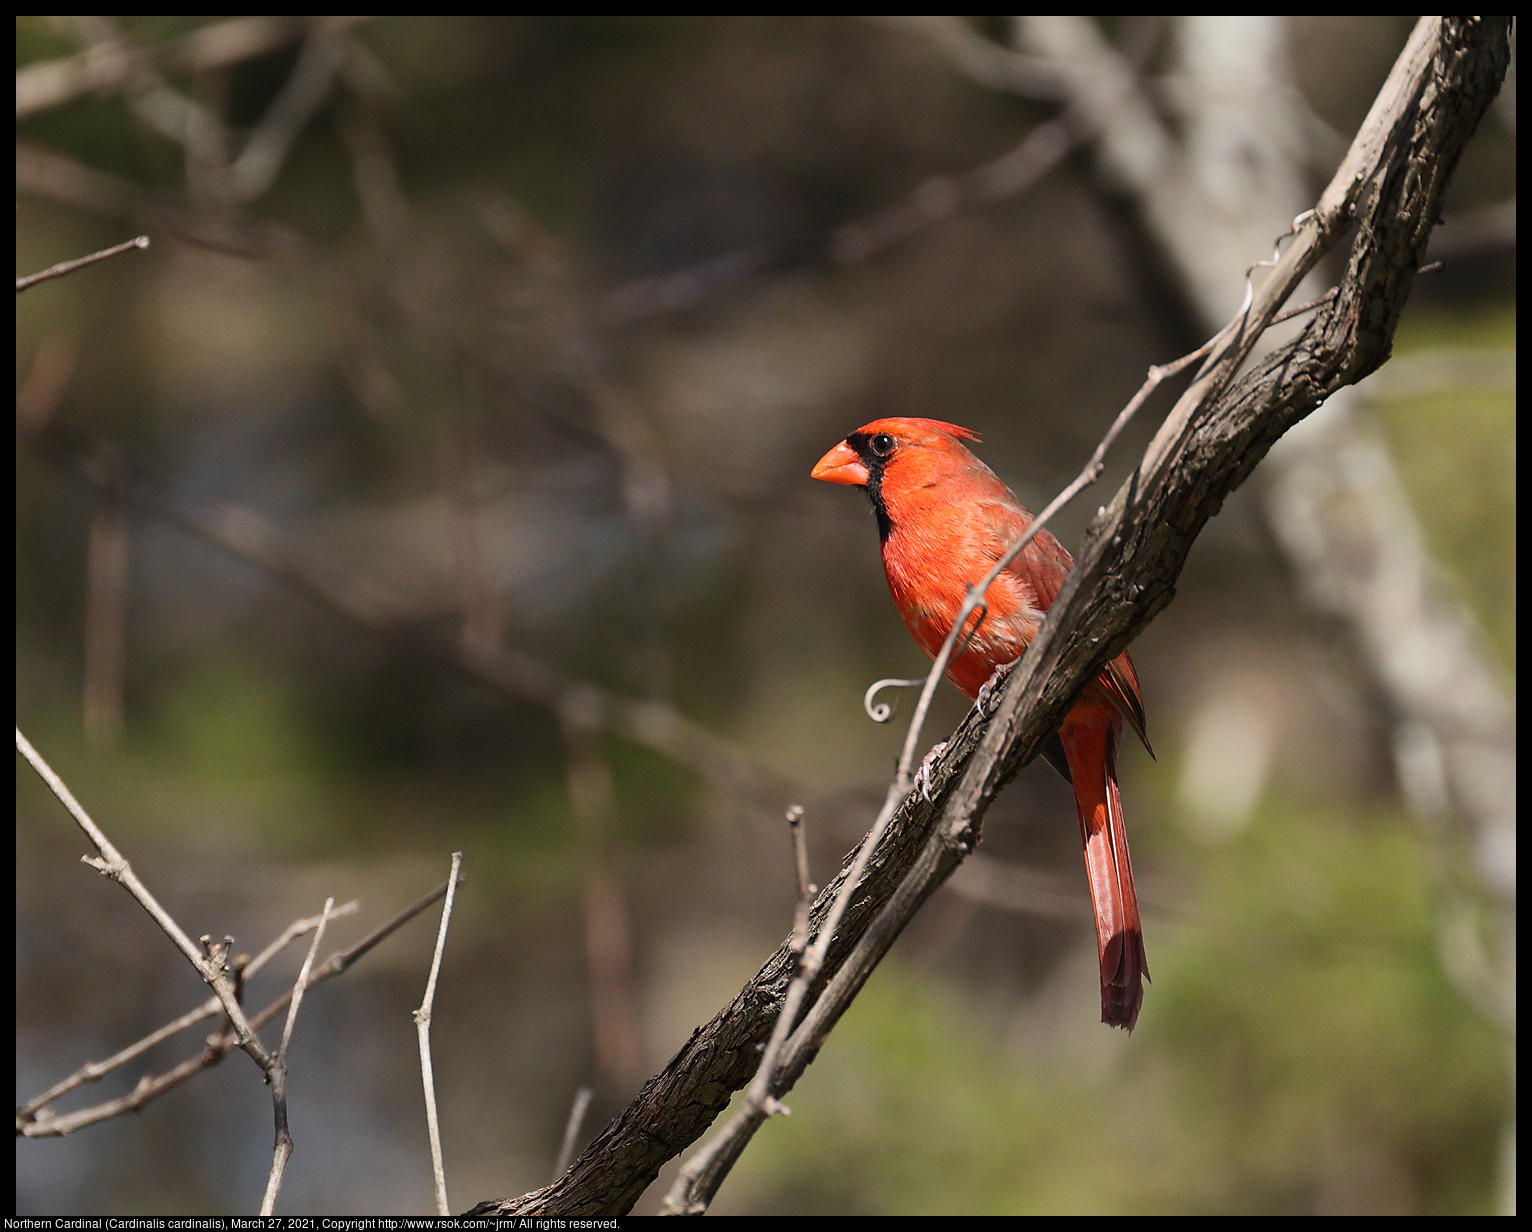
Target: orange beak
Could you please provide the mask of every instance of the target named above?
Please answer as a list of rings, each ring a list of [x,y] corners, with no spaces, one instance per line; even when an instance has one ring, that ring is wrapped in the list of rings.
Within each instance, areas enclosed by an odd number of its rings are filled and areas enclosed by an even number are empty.
[[[854,486],[865,486],[869,478],[868,470],[852,448],[843,441],[826,453],[814,467],[811,473],[812,478],[828,482]]]

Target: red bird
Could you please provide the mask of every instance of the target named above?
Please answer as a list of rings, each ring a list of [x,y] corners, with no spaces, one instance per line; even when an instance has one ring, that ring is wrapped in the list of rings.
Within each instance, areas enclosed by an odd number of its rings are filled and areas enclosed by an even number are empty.
[[[887,581],[898,611],[920,647],[934,660],[950,631],[970,585],[977,584],[1033,520],[1008,487],[961,442],[979,438],[967,429],[931,419],[886,417],[863,426],[825,454],[811,472],[814,479],[866,488],[877,520]],[[1132,661],[1124,651],[1086,688],[1043,753],[1074,786],[1098,937],[1103,1023],[1134,1029],[1148,973],[1116,770],[1116,749],[1126,721],[1148,748],[1140,689]],[[971,616],[945,675],[968,697],[975,698],[997,668],[1019,659],[1073,566],[1072,557],[1051,533],[1043,529],[994,581],[985,597],[988,612]]]

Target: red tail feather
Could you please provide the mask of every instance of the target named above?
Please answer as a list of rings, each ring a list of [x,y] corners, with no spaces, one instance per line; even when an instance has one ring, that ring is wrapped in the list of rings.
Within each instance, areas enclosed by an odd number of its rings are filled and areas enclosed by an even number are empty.
[[[1135,1026],[1143,996],[1142,982],[1148,974],[1119,788],[1116,780],[1115,755],[1120,719],[1115,724],[1107,713],[1083,703],[1074,710],[1060,731],[1075,791],[1098,939],[1102,1000],[1102,1022],[1130,1030]]]

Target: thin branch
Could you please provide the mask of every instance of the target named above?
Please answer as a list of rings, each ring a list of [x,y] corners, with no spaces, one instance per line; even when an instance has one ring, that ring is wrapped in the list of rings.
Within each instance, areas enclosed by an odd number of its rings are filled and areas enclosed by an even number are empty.
[[[800,959],[772,1032],[740,1108],[712,1141],[683,1165],[664,1201],[662,1215],[699,1215],[705,1213],[722,1182],[759,1127],[772,1116],[790,1112],[772,1093],[780,1054],[800,1008],[819,971],[832,931],[832,924],[821,930],[821,943],[806,952],[809,913],[815,888],[809,881],[806,844],[802,823],[803,809],[795,804],[785,814],[792,832],[799,893],[790,943]],[[857,883],[857,877],[846,877],[831,915],[832,922],[838,919]],[[876,843],[871,834],[862,846],[864,852]]]
[[[299,1007],[308,984],[313,961],[334,904],[333,898],[327,898],[308,951],[292,990],[288,1014],[276,1060],[272,1083],[272,1092],[276,1130],[273,1160],[260,1212],[263,1217],[272,1215],[286,1165],[291,1156],[294,1144],[290,1133],[287,1111],[287,1055]]]
[[[79,269],[134,249],[148,249],[151,241],[147,235],[141,235],[83,257],[64,261],[37,273],[17,278],[16,290],[18,294],[41,282],[64,276]]]
[[[18,1134],[23,1133],[25,1124],[33,1119],[39,1110],[78,1087],[98,1080],[179,1033],[219,1013],[222,1005],[214,995],[199,1006],[103,1061],[89,1063],[17,1109]],[[295,921],[275,940],[253,959],[236,967],[242,980],[248,981],[273,957],[299,936],[317,929],[321,916]],[[360,905],[354,900],[328,913],[331,920],[354,913]]]
[[[65,785],[17,727],[16,732],[17,747],[102,854],[99,858],[82,856],[82,861],[119,883],[139,902],[214,991],[238,1034],[239,1046],[253,1058],[269,1081],[275,1061],[258,1040],[238,1001],[223,962],[212,955],[207,944],[200,950],[146,888],[126,860],[78,803]]]
[[[140,62],[152,62],[166,71],[204,73],[226,68],[277,50],[302,35],[304,24],[287,17],[253,16],[215,22],[153,49],[134,48],[122,40],[94,45],[72,56],[36,62],[20,67],[16,74],[16,118],[20,120],[86,94],[120,87],[131,78]]]
[[[437,981],[462,861],[463,852],[453,852],[451,867],[435,950],[422,1004],[414,1013],[417,1030],[429,1137],[432,1155],[437,1213],[444,1216],[451,1214],[448,1205],[430,1046],[430,1027]]]
[[[1045,57],[1020,53],[984,37],[963,17],[946,15],[922,16],[876,17],[870,20],[891,27],[925,35],[963,74],[984,85],[1038,101],[1060,101],[1068,98],[1068,83],[1054,63]]]
[[[577,1090],[572,1104],[559,1151],[551,1178],[555,1180],[567,1169],[570,1160],[573,1156],[575,1144],[588,1107],[594,1096],[594,1088],[583,1086]]]
[[[128,1095],[57,1117],[45,1108],[24,1124],[18,1115],[18,1135],[29,1137],[64,1136],[86,1126],[139,1109],[162,1094],[216,1064],[239,1045],[233,1033],[223,1032],[213,1035],[201,1053],[158,1075],[145,1075]],[[430,907],[448,891],[446,882],[406,908],[347,949],[335,952],[312,973],[307,985],[311,987],[339,975],[409,921]],[[288,1004],[292,994],[290,989],[249,1019],[256,1030],[276,1017]],[[192,1022],[212,1015],[202,1008]]]
[[[611,851],[615,819],[615,791],[609,764],[601,749],[599,729],[584,698],[576,690],[558,716],[565,749],[569,790],[581,852],[581,911],[591,1007],[591,1031],[598,1085],[609,1090],[630,1089],[632,1082],[641,1076],[637,997],[634,991],[630,915],[622,880]]]

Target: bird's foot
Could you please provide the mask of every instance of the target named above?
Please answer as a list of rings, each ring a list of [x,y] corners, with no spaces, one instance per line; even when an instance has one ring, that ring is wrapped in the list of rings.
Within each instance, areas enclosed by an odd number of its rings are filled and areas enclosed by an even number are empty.
[[[1003,685],[1020,660],[1019,658],[1010,662],[998,665],[982,687],[976,699],[976,704],[982,709],[986,708],[991,698]]]
[[[931,793],[931,774],[935,761],[946,751],[948,741],[941,741],[932,747],[922,760],[914,776],[914,785],[919,788],[923,797],[929,802],[935,803]]]

